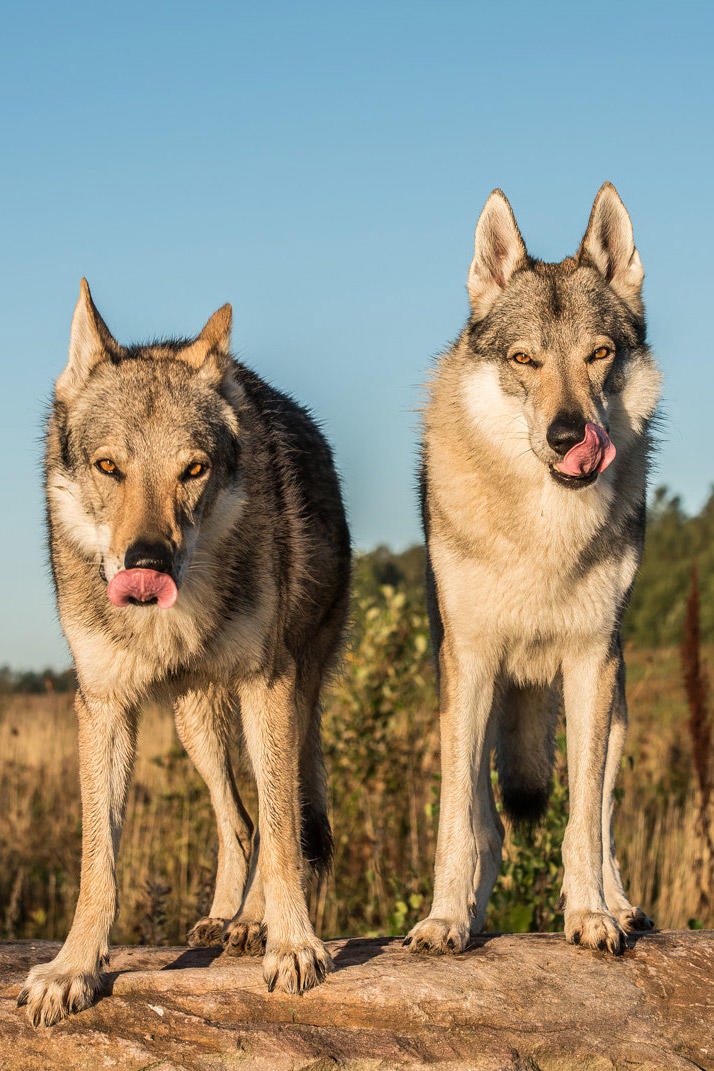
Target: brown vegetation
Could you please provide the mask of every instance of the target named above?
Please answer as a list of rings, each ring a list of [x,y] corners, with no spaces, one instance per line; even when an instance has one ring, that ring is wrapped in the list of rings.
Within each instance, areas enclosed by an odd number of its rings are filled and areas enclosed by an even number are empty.
[[[700,892],[699,913],[709,915],[714,907],[714,817],[712,805],[712,796],[714,788],[714,757],[712,751],[712,719],[708,708],[709,684],[701,655],[700,596],[698,570],[695,564],[692,569],[690,593],[687,601],[681,655],[684,687],[689,709],[688,727],[692,748],[693,767],[696,775],[697,821],[699,848],[694,868]]]
[[[404,593],[387,587],[365,597],[356,610],[355,640],[325,708],[324,729],[335,834],[335,867],[323,887],[312,889],[311,910],[319,933],[329,936],[404,932],[422,913],[430,895],[439,795],[439,748],[435,690],[423,608]],[[660,926],[713,925],[712,901],[706,895],[707,872],[702,867],[702,792],[695,776],[686,700],[675,649],[633,650],[628,653],[631,727],[621,776],[616,828],[620,858],[633,901],[653,915]],[[69,694],[7,695],[0,702],[0,895],[0,936],[62,938],[69,927],[77,893],[81,827],[74,718]],[[178,743],[169,713],[149,706],[143,720],[136,773],[130,796],[119,870],[121,914],[113,933],[115,942],[178,943],[208,905],[216,857],[216,837],[208,793]],[[508,838],[505,862],[487,919],[491,929],[524,930],[559,928],[560,839],[567,815],[567,781],[561,756],[547,819],[532,835],[518,833]],[[254,794],[237,741],[235,752],[248,805],[255,810]],[[711,823],[712,796],[704,803]]]

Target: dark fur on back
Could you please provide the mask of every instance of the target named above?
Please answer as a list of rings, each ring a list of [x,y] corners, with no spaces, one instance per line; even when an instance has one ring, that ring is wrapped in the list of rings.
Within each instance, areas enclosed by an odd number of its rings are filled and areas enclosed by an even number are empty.
[[[350,539],[337,476],[330,447],[310,414],[290,397],[271,387],[243,365],[237,365],[239,381],[252,410],[262,448],[262,464],[253,489],[255,494],[269,496],[274,509],[272,533],[279,581],[281,623],[286,630],[289,648],[295,656],[299,655],[312,632],[344,606],[350,567]],[[305,603],[319,608],[319,613],[304,614]],[[332,553],[327,557],[324,552],[328,544]]]

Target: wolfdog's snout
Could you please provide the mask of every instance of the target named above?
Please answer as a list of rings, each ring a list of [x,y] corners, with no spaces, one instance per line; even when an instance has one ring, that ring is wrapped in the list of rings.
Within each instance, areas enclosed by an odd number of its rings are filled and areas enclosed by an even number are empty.
[[[546,434],[548,445],[560,455],[565,456],[570,449],[581,442],[584,438],[586,421],[579,413],[559,413],[548,427]]]
[[[572,440],[577,436],[575,432],[563,437],[554,448],[561,454],[561,460],[554,466],[558,472],[570,478],[581,479],[594,479],[610,465],[616,455],[616,449],[605,429],[599,425],[589,422],[584,425],[581,439]]]
[[[171,574],[173,570],[174,558],[172,550],[168,544],[162,541],[152,541],[141,539],[130,544],[125,553],[124,568],[128,570],[139,568],[152,570],[162,573]]]
[[[175,602],[178,595],[178,590],[172,574],[174,563],[174,555],[169,545],[161,541],[137,540],[129,546],[125,554],[124,568],[112,578],[107,589],[107,594],[110,601],[117,606],[156,604],[163,609],[171,607]]]

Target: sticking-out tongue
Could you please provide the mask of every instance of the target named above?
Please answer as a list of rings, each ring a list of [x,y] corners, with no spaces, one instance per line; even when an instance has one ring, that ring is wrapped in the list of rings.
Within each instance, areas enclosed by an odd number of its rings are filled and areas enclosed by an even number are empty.
[[[132,602],[145,603],[155,602],[161,608],[169,608],[175,603],[178,593],[175,582],[168,574],[145,568],[135,568],[118,572],[108,584],[107,591],[108,598],[114,605],[125,606]]]
[[[554,467],[561,473],[576,477],[588,476],[595,472],[599,473],[605,470],[613,460],[616,454],[616,449],[603,427],[587,422],[583,440],[570,449],[563,459]]]

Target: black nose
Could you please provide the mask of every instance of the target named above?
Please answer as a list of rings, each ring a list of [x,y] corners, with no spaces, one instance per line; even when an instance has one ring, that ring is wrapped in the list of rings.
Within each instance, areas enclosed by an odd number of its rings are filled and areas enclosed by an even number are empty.
[[[173,567],[173,554],[168,544],[162,542],[143,540],[138,540],[128,546],[124,563],[126,569],[142,568],[170,574]]]
[[[572,413],[560,412],[547,429],[546,437],[548,444],[558,453],[563,456],[574,446],[581,442],[585,435],[585,421],[581,415]]]

